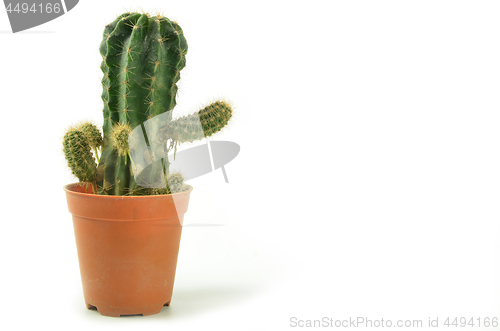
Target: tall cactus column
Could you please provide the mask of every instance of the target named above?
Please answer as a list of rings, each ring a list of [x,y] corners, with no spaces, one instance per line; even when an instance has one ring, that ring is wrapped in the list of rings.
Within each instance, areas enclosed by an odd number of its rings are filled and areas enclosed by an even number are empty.
[[[100,50],[103,60],[101,66],[104,76],[102,81],[103,89],[102,97],[104,104],[103,114],[104,118],[103,127],[103,150],[98,167],[99,179],[98,185],[102,187],[107,194],[114,195],[123,195],[132,192],[136,186],[131,170],[131,162],[127,162],[128,156],[114,148],[111,137],[115,126],[128,127],[132,129],[155,116],[171,111],[175,107],[176,101],[177,83],[180,78],[180,72],[186,64],[185,56],[187,52],[187,44],[180,26],[166,18],[161,16],[150,17],[148,14],[126,13],[119,17],[105,28]],[[171,114],[167,117],[171,119]]]

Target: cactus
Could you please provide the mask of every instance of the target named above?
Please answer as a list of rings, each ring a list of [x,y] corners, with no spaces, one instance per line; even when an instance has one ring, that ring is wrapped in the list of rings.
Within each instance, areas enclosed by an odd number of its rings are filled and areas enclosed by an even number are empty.
[[[168,194],[172,193],[176,193],[184,191],[186,189],[186,185],[184,182],[184,178],[181,173],[171,173],[168,179],[167,188],[170,192]]]
[[[85,122],[78,125],[76,129],[82,131],[85,135],[90,146],[93,150],[98,162],[99,162],[98,150],[101,148],[102,144],[102,138],[101,134],[99,130],[96,126],[95,124],[89,122]]]
[[[208,137],[221,130],[225,126],[227,125],[232,116],[232,108],[227,102],[221,101],[216,101],[198,112],[178,119],[172,122],[162,130],[159,136],[160,140],[169,138],[179,143],[186,142],[191,142]],[[201,122],[201,126],[197,125]]]
[[[103,114],[103,140],[96,139],[91,131],[82,127],[79,131],[84,132],[89,146],[93,148],[99,163],[97,170],[97,185],[101,188],[100,193],[112,195],[141,194],[169,194],[186,188],[181,174],[168,174],[168,159],[161,163],[168,182],[164,190],[154,190],[141,188],[135,181],[131,167],[135,167],[132,161],[126,136],[137,126],[141,126],[144,132],[144,122],[158,115],[165,116],[164,124],[155,131],[153,137],[167,146],[167,152],[178,144],[197,140],[208,137],[221,130],[228,122],[232,115],[232,108],[227,102],[217,101],[194,114],[172,121],[172,111],[176,104],[177,83],[180,78],[180,72],[186,64],[187,43],[181,28],[177,23],[159,15],[152,17],[148,14],[124,13],[105,27],[100,48],[102,58],[101,69],[104,75],[102,81],[103,91],[101,97],[104,103]],[[99,159],[97,151],[102,141],[102,152]],[[89,177],[77,177],[82,181],[90,181]],[[168,183],[176,187],[171,188]]]
[[[132,129],[128,124],[117,123],[114,126],[111,133],[112,146],[114,147],[120,156],[125,156],[129,155],[129,148],[128,137]]]
[[[88,142],[88,139],[83,132],[75,128],[70,128],[66,133],[63,139],[63,150],[65,157],[72,172],[81,182],[93,182],[96,177],[96,166],[94,158],[92,155],[91,148]]]

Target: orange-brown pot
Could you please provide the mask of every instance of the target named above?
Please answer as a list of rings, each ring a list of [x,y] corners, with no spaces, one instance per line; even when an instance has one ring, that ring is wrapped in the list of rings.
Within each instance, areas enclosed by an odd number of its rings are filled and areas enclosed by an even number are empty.
[[[97,309],[101,315],[111,316],[132,315],[148,315],[160,312],[163,306],[169,306],[171,299],[182,227],[183,217],[188,207],[189,197],[192,189],[172,195],[142,196],[105,196],[86,193],[91,189],[75,184],[64,186],[69,210],[73,216],[73,222],[85,301],[88,309]]]

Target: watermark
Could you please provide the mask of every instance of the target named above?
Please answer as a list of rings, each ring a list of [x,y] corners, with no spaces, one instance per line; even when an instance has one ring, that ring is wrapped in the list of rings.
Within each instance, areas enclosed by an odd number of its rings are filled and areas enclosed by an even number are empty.
[[[4,0],[5,7],[13,33],[25,30],[45,23],[63,15],[75,7],[79,0]]]
[[[425,328],[497,328],[499,324],[499,317],[448,317],[444,318],[434,317],[429,317],[426,319],[391,319],[379,318],[357,317],[351,317],[344,319],[338,319],[330,317],[323,317],[319,319],[301,319],[297,317],[291,317],[289,321],[289,326],[295,328]]]
[[[165,173],[181,172],[186,181],[209,173],[220,168],[225,182],[230,183],[224,166],[235,158],[240,153],[240,147],[237,143],[229,141],[209,141],[204,144],[180,151],[176,151],[177,144],[167,140],[171,114],[171,110],[149,119],[132,130],[128,139],[131,158],[134,164],[133,173],[135,181],[142,187],[159,188],[166,188]],[[199,136],[193,137],[199,139],[204,138],[204,129],[198,117],[189,123],[191,128],[198,128],[193,132],[198,132]],[[168,163],[168,170],[164,169]]]

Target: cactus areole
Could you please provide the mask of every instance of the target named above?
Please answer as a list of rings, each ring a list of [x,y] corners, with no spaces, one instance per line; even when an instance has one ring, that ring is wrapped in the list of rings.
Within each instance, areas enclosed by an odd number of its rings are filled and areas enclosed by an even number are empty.
[[[226,101],[216,101],[194,114],[172,120],[172,111],[176,104],[177,83],[180,78],[180,72],[186,66],[187,43],[181,28],[177,23],[159,15],[155,16],[137,13],[124,13],[105,27],[100,48],[102,58],[101,69],[103,73],[102,83],[103,117],[103,139],[92,138],[87,132],[92,132],[86,123],[72,130],[85,132],[89,143],[81,142],[81,135],[72,132],[65,141],[64,150],[68,164],[75,175],[82,182],[94,182],[98,194],[113,195],[142,195],[174,193],[165,180],[165,189],[143,187],[137,183],[134,176],[137,172],[137,167],[144,168],[143,160],[132,161],[127,137],[134,128],[141,127],[148,147],[152,138],[157,146],[160,141],[162,151],[155,150],[144,153],[145,165],[153,164],[156,168],[160,167],[165,179],[170,178],[168,158],[161,158],[180,143],[202,139],[220,131],[229,121],[232,116],[231,106]],[[153,132],[146,132],[145,123],[161,114],[162,125],[154,128]],[[92,152],[99,163],[95,171],[90,161],[93,159]],[[181,189],[187,187],[179,184],[179,175],[175,175],[175,186]],[[78,150],[78,154],[72,154],[72,150]],[[99,142],[100,146],[96,146],[95,141]],[[97,150],[102,150],[100,157]],[[149,169],[149,174],[156,171]],[[74,148],[71,143],[77,144]]]

